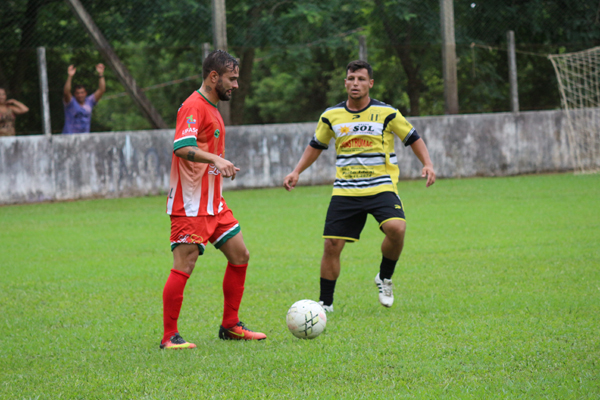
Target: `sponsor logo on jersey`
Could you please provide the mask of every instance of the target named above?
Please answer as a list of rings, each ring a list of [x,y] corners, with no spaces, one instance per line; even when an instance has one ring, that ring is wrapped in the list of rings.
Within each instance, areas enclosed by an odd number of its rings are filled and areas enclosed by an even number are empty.
[[[395,203],[395,208],[398,209],[402,209],[402,207],[400,205],[396,204]]]
[[[217,138],[220,136],[220,132],[219,129],[216,129],[214,133],[214,137]]]
[[[360,115],[356,114],[358,115],[353,115],[352,119],[354,120],[355,119],[359,119],[360,117]]]
[[[356,132],[374,132],[372,125],[368,124],[358,124],[353,127],[353,131]]]
[[[193,115],[190,115],[190,116],[186,118],[186,121],[188,125],[188,129],[189,127],[190,129],[192,124],[196,124],[196,119],[193,118]]]
[[[355,138],[343,143],[340,147],[343,148],[371,148],[373,147],[373,143],[369,140],[360,138]]]
[[[217,176],[218,174],[219,176],[220,172],[216,167],[214,164],[210,164],[208,170],[208,174]],[[219,157],[223,157],[222,153]]]
[[[219,176],[220,172],[213,163],[209,166],[208,173],[208,174],[217,176],[218,174]]]
[[[340,134],[342,135],[346,134],[350,132],[350,128],[346,126],[344,126],[340,128]]]
[[[190,127],[183,130],[182,135],[185,136],[187,134],[195,134],[199,131],[198,130],[197,128],[192,128]]]

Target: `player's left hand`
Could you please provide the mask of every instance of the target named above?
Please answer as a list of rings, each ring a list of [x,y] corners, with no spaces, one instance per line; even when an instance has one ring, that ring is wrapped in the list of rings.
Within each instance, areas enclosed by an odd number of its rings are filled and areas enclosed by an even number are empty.
[[[96,65],[96,70],[101,77],[104,74],[105,68],[104,64],[100,63]]]
[[[426,186],[427,188],[435,183],[436,177],[433,167],[429,165],[427,165],[423,167],[421,176],[427,179]]]

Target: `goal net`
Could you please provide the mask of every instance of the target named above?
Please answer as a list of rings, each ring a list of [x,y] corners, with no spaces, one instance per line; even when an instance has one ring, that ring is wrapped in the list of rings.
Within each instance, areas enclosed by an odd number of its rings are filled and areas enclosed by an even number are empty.
[[[600,46],[580,52],[556,55],[549,55],[557,76],[561,97],[561,102],[567,116],[567,135],[569,143],[570,154],[574,169],[584,172],[596,171],[600,169]]]

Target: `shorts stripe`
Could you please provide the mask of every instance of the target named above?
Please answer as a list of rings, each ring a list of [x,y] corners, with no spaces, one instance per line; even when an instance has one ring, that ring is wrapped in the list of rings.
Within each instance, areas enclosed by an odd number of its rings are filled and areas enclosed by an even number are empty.
[[[231,238],[241,231],[239,224],[236,224],[231,228],[224,233],[212,243],[216,249],[218,249],[223,245]]]
[[[359,240],[355,238],[346,237],[332,236],[325,236],[324,234],[323,238],[326,239],[340,239],[342,240],[355,242]]]
[[[396,220],[407,221],[403,218],[395,217],[391,218],[389,218],[381,222],[379,225],[380,229],[382,226],[382,225],[391,220]]]
[[[203,254],[205,250],[205,245],[201,243],[195,243],[198,247],[199,251],[199,255],[203,255]],[[171,251],[172,251],[177,247],[182,244],[194,244],[192,243],[180,243],[174,242],[172,243],[171,244]]]

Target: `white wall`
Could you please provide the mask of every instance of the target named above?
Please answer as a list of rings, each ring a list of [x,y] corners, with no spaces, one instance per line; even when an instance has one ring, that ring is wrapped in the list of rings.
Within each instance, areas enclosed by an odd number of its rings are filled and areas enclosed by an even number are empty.
[[[0,204],[102,197],[123,197],[167,192],[172,150],[173,130],[153,130],[148,131],[117,132],[76,135],[54,135],[51,139],[41,136],[0,137]],[[572,170],[566,133],[566,122],[561,111],[483,114],[409,118],[428,146],[438,177],[502,176],[529,173]],[[226,180],[225,189],[280,186],[285,175],[293,169],[313,134],[317,123],[227,126],[226,157],[242,169],[234,181]],[[326,184],[333,181],[335,173],[335,151],[332,145],[314,165],[302,174],[300,185]],[[420,163],[409,148],[397,141],[396,146],[401,178],[416,178],[420,176]]]

